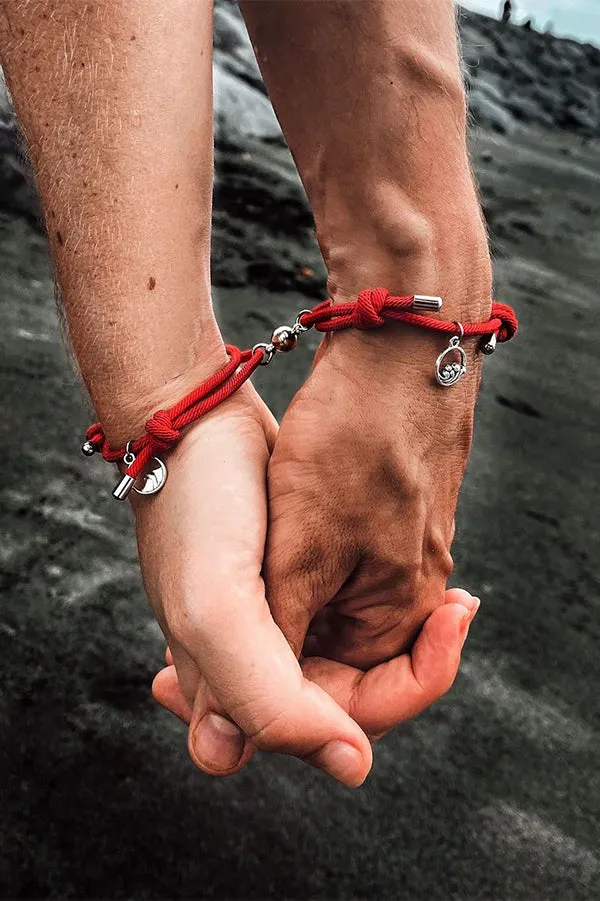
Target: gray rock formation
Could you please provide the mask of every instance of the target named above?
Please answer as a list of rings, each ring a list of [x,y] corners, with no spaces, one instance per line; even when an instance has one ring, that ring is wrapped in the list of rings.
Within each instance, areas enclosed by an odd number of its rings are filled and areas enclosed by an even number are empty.
[[[575,132],[587,138],[600,137],[600,49],[590,44],[582,44],[495,20],[472,12],[462,11],[460,17],[465,76],[469,92],[472,121],[480,127],[505,134],[530,126]],[[255,140],[285,146],[279,124],[268,100],[250,42],[236,4],[228,0],[217,0],[215,10],[214,55],[215,141],[230,153],[237,148],[240,158]],[[39,223],[39,209],[22,148],[18,141],[16,123],[4,85],[0,80],[0,209],[23,215],[32,222]],[[247,159],[243,164],[244,175],[240,176],[240,202],[248,185]],[[233,190],[235,180],[230,171],[227,193]],[[296,184],[293,190],[300,204],[305,204]]]
[[[564,129],[590,137],[600,137],[600,49],[590,44],[583,44],[508,23],[502,24],[488,17],[462,10],[460,21],[466,79],[469,86],[471,107],[475,122],[484,127],[506,133],[519,126],[536,125],[552,129]]]

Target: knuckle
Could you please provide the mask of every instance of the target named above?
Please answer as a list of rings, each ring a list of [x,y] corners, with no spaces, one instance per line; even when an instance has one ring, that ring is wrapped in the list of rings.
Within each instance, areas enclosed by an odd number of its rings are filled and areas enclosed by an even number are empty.
[[[440,575],[446,580],[450,577],[454,568],[454,563],[446,536],[445,531],[439,528],[430,528],[425,536],[423,544],[423,559],[429,576]]]
[[[292,751],[294,747],[293,731],[290,714],[288,710],[279,711],[271,716],[253,732],[247,735],[248,739],[261,751],[274,751],[285,752]]]

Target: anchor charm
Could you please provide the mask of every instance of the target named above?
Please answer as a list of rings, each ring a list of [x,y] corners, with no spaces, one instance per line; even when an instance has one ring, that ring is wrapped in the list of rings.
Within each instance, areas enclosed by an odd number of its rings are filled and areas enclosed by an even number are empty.
[[[452,337],[449,342],[449,346],[438,356],[435,366],[435,371],[436,381],[442,386],[449,387],[457,383],[465,374],[467,370],[466,361],[466,353],[460,342],[464,335],[464,329],[461,323],[457,322],[460,334]],[[445,361],[447,357],[454,357],[455,359]],[[456,358],[458,354],[458,361]]]

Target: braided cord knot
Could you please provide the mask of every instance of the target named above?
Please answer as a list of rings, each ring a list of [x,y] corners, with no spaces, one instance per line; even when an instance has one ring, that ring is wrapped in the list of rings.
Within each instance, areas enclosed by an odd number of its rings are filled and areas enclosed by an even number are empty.
[[[153,415],[146,423],[145,428],[146,433],[151,437],[153,447],[157,450],[168,450],[174,443],[178,441],[181,435],[180,430],[174,427],[171,416],[166,410],[158,410]]]
[[[452,350],[461,354],[463,365],[459,378],[465,371],[465,352],[458,342],[457,329],[461,331],[461,337],[482,337],[488,339],[488,345],[479,345],[482,353],[492,353],[495,345],[490,336],[495,335],[498,342],[508,341],[517,333],[518,322],[514,312],[507,304],[492,303],[491,317],[485,321],[462,324],[424,315],[423,310],[439,310],[441,298],[422,296],[391,296],[387,288],[378,288],[361,290],[356,300],[336,303],[328,299],[298,314],[295,326],[285,328],[286,333],[296,335],[314,326],[320,332],[327,333],[351,327],[361,330],[380,328],[388,320],[452,336],[450,345],[438,358],[435,365],[436,378],[441,385],[448,386],[456,382],[458,377],[447,378],[444,370],[459,366],[456,362],[440,370],[440,364]],[[114,496],[123,500],[132,489],[134,481],[157,454],[170,450],[180,439],[185,428],[211,411],[234,394],[265,360],[265,347],[271,356],[275,345],[259,344],[252,349],[242,350],[232,345],[226,345],[227,362],[168,410],[158,410],[146,422],[144,434],[120,449],[111,447],[100,423],[95,423],[86,431],[86,442],[81,449],[86,457],[99,451],[107,462],[123,462],[127,464],[125,475],[114,491]],[[157,457],[162,473],[158,487],[138,493],[154,493],[160,489],[166,475],[164,463]],[[439,305],[423,305],[422,301],[437,301]],[[151,474],[156,479],[156,468]]]
[[[358,294],[354,311],[352,315],[352,327],[363,330],[373,328],[379,328],[385,324],[385,319],[381,314],[390,295],[386,288],[364,289]]]
[[[511,340],[517,332],[518,328],[518,321],[513,309],[509,305],[497,302],[494,302],[492,306],[492,317],[497,318],[501,320],[501,324],[497,332],[498,341],[503,342]]]

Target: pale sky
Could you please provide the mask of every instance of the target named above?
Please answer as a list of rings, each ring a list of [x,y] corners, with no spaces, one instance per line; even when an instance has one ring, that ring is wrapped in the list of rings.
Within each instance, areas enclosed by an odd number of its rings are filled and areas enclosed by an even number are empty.
[[[578,39],[600,44],[600,0],[531,0],[512,0],[516,21],[520,21],[531,16],[537,27],[541,28],[549,21],[554,22],[554,33],[578,37]],[[478,11],[497,16],[501,5],[501,0],[462,0],[462,5]]]

